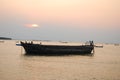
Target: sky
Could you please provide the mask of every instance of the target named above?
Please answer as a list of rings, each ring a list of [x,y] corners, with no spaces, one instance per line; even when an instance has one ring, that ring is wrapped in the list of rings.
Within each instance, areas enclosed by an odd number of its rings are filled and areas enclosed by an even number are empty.
[[[77,42],[75,41],[84,42],[90,40],[92,40],[96,42],[115,43],[120,43],[120,0],[0,0],[0,36],[5,37],[10,37],[14,39],[34,40],[44,40],[63,41],[72,41]]]

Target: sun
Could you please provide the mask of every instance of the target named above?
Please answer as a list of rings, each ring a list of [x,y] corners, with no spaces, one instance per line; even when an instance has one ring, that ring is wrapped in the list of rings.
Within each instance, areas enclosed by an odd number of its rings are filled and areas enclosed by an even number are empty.
[[[32,24],[32,27],[40,27],[36,24]]]
[[[38,28],[40,26],[37,24],[26,24],[23,26],[30,28]]]

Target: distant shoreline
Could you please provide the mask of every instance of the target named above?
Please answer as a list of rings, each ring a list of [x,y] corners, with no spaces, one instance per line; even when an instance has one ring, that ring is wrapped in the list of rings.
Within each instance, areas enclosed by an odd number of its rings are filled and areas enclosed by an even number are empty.
[[[0,40],[12,40],[12,38],[2,37],[0,37]]]

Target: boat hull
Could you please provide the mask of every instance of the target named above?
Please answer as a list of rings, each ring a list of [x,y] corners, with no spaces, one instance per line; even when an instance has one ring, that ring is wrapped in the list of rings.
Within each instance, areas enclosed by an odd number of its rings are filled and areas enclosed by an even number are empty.
[[[94,48],[94,46],[88,45],[74,46],[69,46],[55,45],[43,45],[37,44],[25,43],[21,42],[21,47],[22,45],[25,50],[26,54],[35,55],[66,55],[81,54],[91,54],[91,53]]]

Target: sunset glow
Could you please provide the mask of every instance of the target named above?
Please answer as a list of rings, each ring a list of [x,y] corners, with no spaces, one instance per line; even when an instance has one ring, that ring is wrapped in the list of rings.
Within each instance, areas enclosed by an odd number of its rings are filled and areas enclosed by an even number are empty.
[[[11,32],[16,32],[15,34],[17,35],[17,31],[18,33],[19,31],[18,35],[21,35],[20,32],[27,28],[27,30],[33,30],[32,32],[28,31],[26,34],[26,31],[23,33],[27,35],[25,36],[31,35],[29,36],[33,35],[35,38],[46,39],[52,38],[53,40],[55,39],[62,40],[66,39],[71,40],[78,40],[78,38],[80,39],[79,41],[82,39],[87,40],[91,38],[97,40],[101,40],[105,39],[110,41],[111,39],[111,42],[116,40],[116,41],[120,42],[120,35],[119,37],[120,31],[120,0],[0,0],[0,34],[7,35]],[[14,30],[16,31],[11,31]],[[38,34],[40,35],[35,35]],[[40,26],[40,30],[39,28]]]
[[[38,25],[36,24],[32,24],[32,27],[38,27]]]
[[[34,28],[40,27],[36,24],[25,24],[25,27]]]

